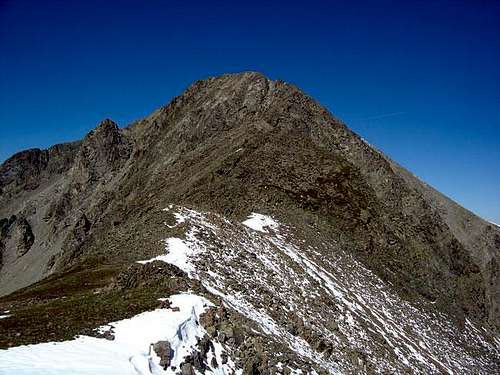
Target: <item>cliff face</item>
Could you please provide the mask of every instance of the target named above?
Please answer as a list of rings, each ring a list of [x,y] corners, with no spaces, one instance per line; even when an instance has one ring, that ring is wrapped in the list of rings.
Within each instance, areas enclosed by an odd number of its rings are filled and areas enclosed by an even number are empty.
[[[250,212],[261,212],[277,218],[299,231],[305,243],[321,245],[323,258],[334,262],[340,251],[346,252],[390,286],[395,294],[409,302],[427,301],[437,311],[444,312],[461,323],[467,318],[479,324],[500,328],[500,282],[499,277],[500,229],[478,218],[422,182],[364,141],[312,99],[293,86],[279,81],[271,81],[256,72],[217,77],[197,82],[166,106],[123,130],[110,120],[103,122],[80,142],[55,146],[47,150],[31,150],[15,155],[0,167],[0,202],[2,267],[0,271],[0,293],[7,294],[89,259],[102,263],[125,264],[162,253],[162,242],[169,234],[160,208],[174,203],[220,214],[231,220],[243,220]]]

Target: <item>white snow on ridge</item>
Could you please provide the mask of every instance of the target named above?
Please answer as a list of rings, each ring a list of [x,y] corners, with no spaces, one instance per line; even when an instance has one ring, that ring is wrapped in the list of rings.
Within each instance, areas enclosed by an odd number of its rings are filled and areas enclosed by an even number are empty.
[[[160,255],[151,259],[147,260],[139,261],[136,263],[144,264],[152,262],[157,260],[172,264],[178,267],[182,270],[189,274],[191,274],[195,271],[193,265],[189,261],[190,256],[194,255],[193,250],[188,247],[184,241],[178,238],[169,238],[165,241],[166,247],[168,250],[167,254]]]
[[[485,355],[463,349],[463,341],[481,351],[488,350],[498,353],[499,349],[486,342],[481,342],[481,334],[468,327],[458,334],[454,325],[438,313],[430,313],[417,309],[392,292],[391,288],[361,264],[339,250],[335,250],[335,258],[328,257],[329,244],[325,242],[324,248],[307,246],[293,237],[293,228],[280,224],[269,216],[253,213],[243,223],[232,223],[223,217],[212,213],[203,213],[176,206],[181,216],[188,217],[181,255],[173,256],[178,251],[172,238],[167,240],[168,262],[190,271],[189,276],[200,281],[212,293],[221,297],[226,304],[257,324],[263,333],[275,338],[301,357],[331,373],[350,372],[353,364],[346,362],[342,351],[347,342],[349,347],[368,356],[379,372],[396,373],[410,370],[415,373],[465,373],[474,368],[493,368]],[[275,312],[284,301],[288,302],[281,310],[290,311],[305,322],[313,320],[316,325],[310,327],[320,336],[327,337],[335,356],[325,357],[300,338],[289,334]],[[318,296],[329,299],[339,311],[328,316],[307,304]],[[336,322],[336,329],[329,326],[331,320]],[[392,353],[388,356],[379,352]]]
[[[101,331],[106,330],[113,326],[115,340],[85,336],[80,336],[73,340],[15,347],[7,350],[0,350],[0,374],[37,375],[60,375],[65,374],[88,375],[101,375],[122,374],[126,375],[175,374],[171,369],[163,370],[159,365],[160,358],[150,348],[150,344],[163,340],[169,340],[174,353],[171,365],[178,367],[197,344],[197,339],[204,335],[205,331],[198,322],[199,317],[212,303],[200,296],[189,294],[178,294],[169,298],[173,306],[179,307],[179,312],[168,309],[160,309],[142,313],[129,319],[114,322],[102,327]],[[226,365],[206,372],[216,374],[231,373],[235,371]],[[220,353],[212,353],[221,364]]]
[[[139,263],[146,263],[157,260],[172,264],[187,272],[190,278],[199,280],[209,292],[222,298],[225,304],[257,324],[261,332],[285,345],[300,358],[332,374],[352,371],[354,367],[345,357],[343,350],[347,347],[366,356],[377,372],[398,373],[409,371],[416,373],[467,373],[476,368],[490,369],[494,366],[486,362],[490,358],[479,353],[485,348],[499,354],[500,346],[495,347],[482,339],[482,333],[469,322],[461,332],[442,315],[417,309],[392,292],[389,287],[358,262],[337,251],[334,257],[328,257],[329,245],[311,247],[294,238],[293,228],[280,224],[269,216],[253,213],[242,223],[232,223],[223,217],[212,213],[203,213],[181,207],[170,206],[168,210],[186,230],[183,238],[166,238],[166,254]],[[116,374],[174,374],[172,370],[161,370],[157,354],[149,352],[149,344],[167,339],[175,350],[174,365],[178,366],[206,332],[198,322],[199,315],[212,303],[201,297],[190,295],[171,296],[172,304],[180,307],[179,313],[166,309],[141,314],[133,318],[101,327],[101,331],[113,329],[116,337],[114,341],[83,336],[71,341],[13,348],[0,352],[0,374]],[[289,333],[282,319],[290,311],[319,337],[327,338],[332,355],[324,355],[299,336]],[[214,374],[241,373],[229,357],[227,364],[205,371]],[[213,340],[214,348],[207,355],[208,365],[214,357],[220,365],[224,347]],[[472,346],[474,353],[464,349],[463,341]],[[329,305],[337,308],[328,314]],[[291,368],[292,373],[301,373]]]
[[[200,234],[202,239],[209,232],[217,238],[221,229],[208,220],[209,216],[189,209],[179,207],[179,216],[189,217],[189,229],[185,235],[185,241],[178,238],[169,238],[165,241],[167,254],[154,258],[177,266],[187,272],[191,278],[201,280],[205,288],[212,293],[221,297],[230,306],[241,314],[257,323],[265,334],[274,335],[285,343],[301,357],[305,357],[334,374],[338,373],[335,365],[329,361],[323,360],[318,352],[314,351],[304,339],[289,334],[284,328],[280,326],[265,312],[255,308],[252,304],[248,302],[238,293],[225,294],[220,288],[224,286],[225,277],[221,274],[210,270],[206,272],[214,282],[206,279],[200,275],[199,271],[195,266],[197,261],[207,250],[205,243],[199,239]],[[278,238],[282,237],[277,232],[281,225],[271,217],[261,214],[253,213],[241,224],[253,230],[247,231],[247,235],[261,237],[254,231],[268,234],[275,234]],[[256,251],[255,256],[273,269],[273,262],[264,257]],[[238,256],[230,248],[226,248],[223,243],[224,252],[232,253],[229,257]],[[232,225],[229,221],[219,217],[226,224]],[[312,370],[311,375],[316,373]],[[290,369],[294,371],[301,371]]]
[[[280,224],[270,217],[262,214],[256,213],[251,213],[248,219],[242,222],[242,224],[254,230],[259,231],[265,233],[269,233],[268,228],[275,230],[279,228]]]
[[[7,318],[11,316],[11,314],[6,314],[4,315],[0,315],[0,319],[4,319]]]

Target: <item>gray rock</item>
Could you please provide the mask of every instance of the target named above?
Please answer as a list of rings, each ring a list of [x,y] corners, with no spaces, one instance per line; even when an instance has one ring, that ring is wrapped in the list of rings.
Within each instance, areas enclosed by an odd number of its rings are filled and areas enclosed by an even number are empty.
[[[170,366],[174,353],[169,342],[170,341],[159,341],[153,344],[153,349],[156,354],[160,357],[160,366],[161,366],[165,369],[166,369]]]
[[[180,366],[181,374],[184,375],[193,375],[195,374],[193,366],[191,363],[184,363]]]

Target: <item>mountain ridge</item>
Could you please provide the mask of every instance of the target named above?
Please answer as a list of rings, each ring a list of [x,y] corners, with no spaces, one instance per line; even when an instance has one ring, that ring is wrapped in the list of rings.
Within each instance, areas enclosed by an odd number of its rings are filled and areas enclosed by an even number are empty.
[[[414,176],[361,138],[314,100],[292,85],[279,81],[271,81],[260,73],[246,72],[197,81],[182,94],[150,115],[123,128],[107,118],[81,141],[52,147],[52,151],[30,151],[15,155],[0,166],[0,202],[2,265],[0,269],[0,294],[22,295],[44,283],[32,284],[50,275],[56,277],[82,264],[121,269],[139,260],[153,258],[164,252],[164,240],[183,227],[169,225],[161,208],[172,204],[222,216],[231,222],[242,222],[252,211],[271,216],[298,232],[304,243],[320,252],[327,271],[334,272],[335,258],[346,253],[375,275],[401,299],[424,310],[444,314],[459,327],[468,321],[496,333],[500,326],[500,281],[498,259],[500,251],[500,230],[461,207]],[[284,258],[292,256],[283,249]]]

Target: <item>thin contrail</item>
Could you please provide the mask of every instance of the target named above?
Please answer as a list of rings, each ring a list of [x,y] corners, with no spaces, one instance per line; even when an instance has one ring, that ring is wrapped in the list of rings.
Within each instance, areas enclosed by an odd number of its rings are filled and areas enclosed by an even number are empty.
[[[405,114],[405,112],[400,111],[398,112],[394,112],[388,113],[372,116],[367,117],[362,119],[363,120],[373,120],[385,118],[393,117]]]

